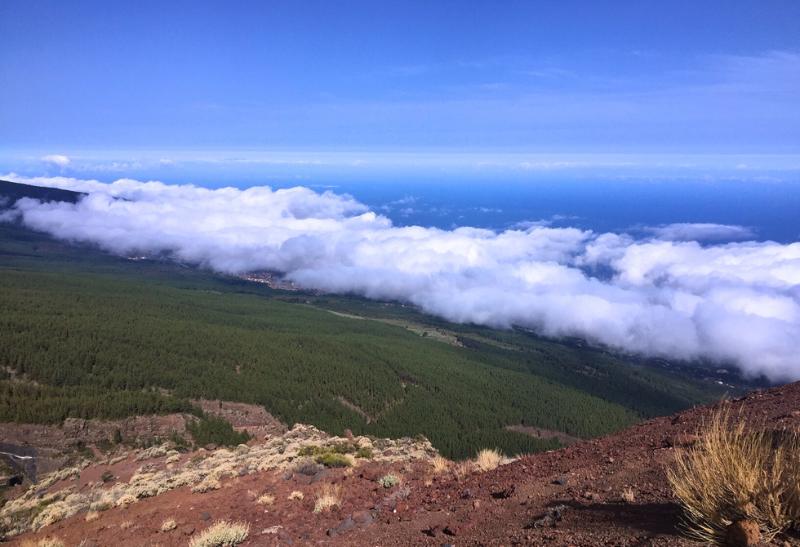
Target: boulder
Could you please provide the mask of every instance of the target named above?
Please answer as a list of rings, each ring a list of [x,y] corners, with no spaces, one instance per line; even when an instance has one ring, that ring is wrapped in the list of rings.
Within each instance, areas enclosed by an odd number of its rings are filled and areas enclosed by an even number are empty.
[[[754,520],[739,520],[728,526],[726,533],[726,545],[733,547],[756,547],[761,541],[761,535],[759,526]]]

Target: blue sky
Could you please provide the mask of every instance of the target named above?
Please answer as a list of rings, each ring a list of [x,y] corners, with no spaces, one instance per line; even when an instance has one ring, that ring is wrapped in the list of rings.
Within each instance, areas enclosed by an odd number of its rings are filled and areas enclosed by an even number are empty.
[[[628,170],[636,176],[675,169],[695,174],[716,169],[733,176],[751,171],[762,177],[800,169],[800,1],[430,2],[91,2],[3,1],[0,5],[0,131],[0,169],[78,174],[116,173],[160,176],[183,164],[190,173],[206,168],[305,177],[334,173],[356,177],[361,173],[441,171],[482,173]]]

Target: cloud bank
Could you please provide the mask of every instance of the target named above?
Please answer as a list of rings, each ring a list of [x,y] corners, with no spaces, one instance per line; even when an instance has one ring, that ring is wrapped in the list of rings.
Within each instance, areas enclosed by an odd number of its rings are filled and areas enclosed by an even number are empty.
[[[683,241],[723,241],[751,239],[755,237],[753,230],[745,226],[709,223],[675,223],[653,227],[647,227],[645,231],[650,232],[660,239],[666,240]]]
[[[11,215],[30,227],[66,240],[90,242],[116,254],[168,253],[176,259],[232,274],[256,270],[276,270],[303,287],[408,302],[448,320],[500,327],[521,326],[549,336],[575,336],[625,352],[676,359],[700,359],[736,365],[748,375],[763,374],[775,381],[800,380],[800,243],[746,242],[705,245],[686,239],[692,231],[684,224],[677,237],[656,231],[648,238],[534,224],[501,232],[472,228],[445,230],[415,226],[400,227],[348,196],[299,187],[275,191],[268,187],[210,189],[122,179],[110,184],[61,177],[35,178],[7,176],[17,182],[76,190],[89,194],[76,204],[19,200]]]

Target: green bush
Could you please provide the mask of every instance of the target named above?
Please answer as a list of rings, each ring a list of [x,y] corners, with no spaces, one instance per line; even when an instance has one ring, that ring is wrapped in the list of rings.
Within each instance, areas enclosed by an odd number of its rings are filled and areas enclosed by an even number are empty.
[[[188,450],[190,447],[188,441],[176,431],[173,430],[170,435],[169,439],[174,445],[176,450],[183,452]]]
[[[235,446],[246,442],[251,439],[248,433],[235,431],[230,423],[223,419],[215,416],[205,415],[192,423],[188,424],[187,429],[192,436],[196,444],[202,446],[208,444],[213,444],[223,446]]]
[[[396,475],[392,474],[388,474],[378,479],[379,484],[385,488],[390,488],[398,484],[400,480]]]
[[[355,455],[358,458],[371,459],[373,456],[373,451],[371,447],[366,446],[358,448]]]
[[[314,445],[302,446],[298,452],[298,456],[316,456],[324,453],[327,451],[323,447]]]
[[[332,467],[336,468],[341,467],[347,467],[351,466],[350,460],[344,455],[331,452],[329,452],[318,455],[314,458],[316,462],[327,467]]]

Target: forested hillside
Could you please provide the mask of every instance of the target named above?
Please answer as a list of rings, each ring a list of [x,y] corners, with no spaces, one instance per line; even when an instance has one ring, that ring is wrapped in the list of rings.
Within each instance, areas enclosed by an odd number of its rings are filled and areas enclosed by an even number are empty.
[[[504,430],[505,426],[527,424],[584,438],[609,433],[644,417],[665,413],[722,395],[716,384],[677,376],[594,349],[536,338],[530,333],[454,325],[427,317],[406,306],[341,297],[286,292],[165,262],[110,257],[87,247],[73,247],[7,222],[0,227],[0,421],[57,423],[69,416],[115,418],[128,415],[192,410],[188,400],[199,397],[258,403],[284,421],[310,423],[337,434],[349,427],[355,433],[394,437],[424,434],[449,457],[466,456],[480,447],[497,446],[509,454],[553,448],[558,443]]]

